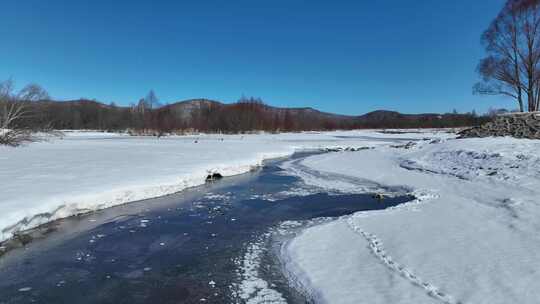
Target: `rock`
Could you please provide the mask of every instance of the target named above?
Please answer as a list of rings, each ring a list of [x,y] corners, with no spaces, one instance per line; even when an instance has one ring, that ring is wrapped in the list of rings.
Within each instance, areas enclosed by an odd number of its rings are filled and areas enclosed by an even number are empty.
[[[33,238],[30,234],[26,233],[15,233],[13,237],[16,240],[23,246],[27,245],[29,243],[33,240]]]
[[[324,151],[327,152],[340,152],[344,150],[340,147],[335,147],[337,148],[325,148]]]
[[[383,194],[378,193],[374,195],[373,194],[373,198],[374,198],[380,201],[383,200],[385,199],[383,198],[385,198]]]
[[[390,146],[393,148],[404,149],[410,149],[415,146],[416,146],[416,143],[411,141],[405,144],[399,145],[394,145]]]
[[[208,174],[206,178],[206,182],[210,182],[223,178],[223,176],[219,173],[210,173],[212,174]]]
[[[530,113],[518,113],[506,114],[498,116],[492,121],[479,126],[464,130],[458,133],[458,138],[471,138],[478,137],[480,138],[494,136],[498,137],[509,136],[517,138],[540,139],[540,113],[536,112],[532,112]]]

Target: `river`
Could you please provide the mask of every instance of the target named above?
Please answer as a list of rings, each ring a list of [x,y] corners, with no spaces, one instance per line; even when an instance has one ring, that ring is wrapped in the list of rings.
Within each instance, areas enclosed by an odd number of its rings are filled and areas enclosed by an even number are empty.
[[[313,302],[287,274],[280,257],[280,246],[308,225],[313,225],[359,211],[387,208],[411,200],[408,196],[377,200],[370,194],[327,193],[306,185],[280,168],[281,160],[268,161],[261,169],[242,175],[225,178],[169,196],[132,203],[80,216],[60,220],[46,226],[47,233],[20,248],[13,249],[0,258],[0,303],[242,303],[247,302],[304,303]],[[309,153],[298,153],[291,157],[297,159],[309,156]]]

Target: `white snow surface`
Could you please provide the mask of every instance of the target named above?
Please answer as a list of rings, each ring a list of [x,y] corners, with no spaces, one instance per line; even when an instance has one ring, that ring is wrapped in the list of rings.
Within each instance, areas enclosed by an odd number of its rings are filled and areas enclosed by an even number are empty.
[[[48,138],[44,141],[17,148],[0,147],[0,241],[10,238],[14,232],[31,228],[53,220],[85,212],[96,210],[130,202],[169,194],[204,183],[208,172],[216,172],[228,176],[246,172],[266,159],[285,156],[302,149],[317,149],[331,147],[360,147],[366,145],[379,145],[385,142],[378,139],[371,141],[365,137],[392,138],[396,135],[370,131],[314,132],[279,134],[233,135],[198,135],[163,137],[133,137],[123,134],[115,134],[92,131],[80,132],[66,132],[62,138]],[[401,136],[421,138],[423,134],[413,133]],[[439,137],[448,137],[447,133],[441,132]]]
[[[486,138],[482,139],[448,139],[431,143],[423,141],[409,149],[392,148],[389,144],[378,146],[374,149],[350,153],[331,153],[309,157],[298,164],[286,166],[290,172],[299,176],[308,184],[334,191],[360,189],[378,192],[406,191],[416,195],[417,200],[387,210],[360,212],[331,222],[306,229],[288,243],[282,252],[288,262],[287,268],[315,298],[325,303],[538,303],[540,298],[540,189],[540,141],[506,138]]]

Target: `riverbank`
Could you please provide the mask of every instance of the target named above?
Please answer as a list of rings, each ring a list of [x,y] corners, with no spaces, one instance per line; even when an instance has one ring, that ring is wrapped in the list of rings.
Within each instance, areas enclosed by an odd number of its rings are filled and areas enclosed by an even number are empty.
[[[246,172],[259,165],[266,159],[290,155],[297,150],[353,147],[358,148],[386,144],[399,137],[420,139],[426,137],[445,138],[454,136],[443,131],[435,131],[431,133],[389,134],[376,131],[344,131],[340,132],[317,132],[274,134],[228,135],[199,135],[164,137],[158,139],[154,137],[134,137],[125,135],[102,133],[70,132],[63,138],[56,138],[17,148],[0,147],[0,191],[3,195],[0,199],[0,241],[6,240],[18,231],[29,229],[60,218],[178,192],[189,187],[203,184],[208,174],[216,172],[224,176],[230,176]]]
[[[535,303],[540,297],[540,291],[535,287],[540,278],[538,252],[540,248],[539,226],[540,168],[540,141],[508,138],[487,138],[419,142],[411,145],[383,146],[350,154],[339,153],[314,156],[302,161],[288,170],[309,184],[331,191],[358,189],[362,191],[387,192],[392,193],[393,189],[406,189],[418,197],[416,201],[383,211],[361,212],[339,220],[307,229],[289,243],[283,254],[290,263],[288,267],[296,278],[323,303],[357,303],[361,300],[373,303]]]

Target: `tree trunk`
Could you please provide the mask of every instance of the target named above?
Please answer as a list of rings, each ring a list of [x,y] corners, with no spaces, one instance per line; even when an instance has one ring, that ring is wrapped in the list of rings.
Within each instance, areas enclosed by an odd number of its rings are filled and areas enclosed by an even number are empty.
[[[517,102],[518,100],[519,108],[520,112],[524,112],[524,108],[522,96],[522,91],[520,87],[518,90],[518,97]]]
[[[528,97],[528,110],[529,112],[534,111],[535,103],[536,102],[534,96],[535,96],[534,92],[534,88],[532,84],[530,83],[527,91]],[[532,80],[528,80],[530,81]]]

